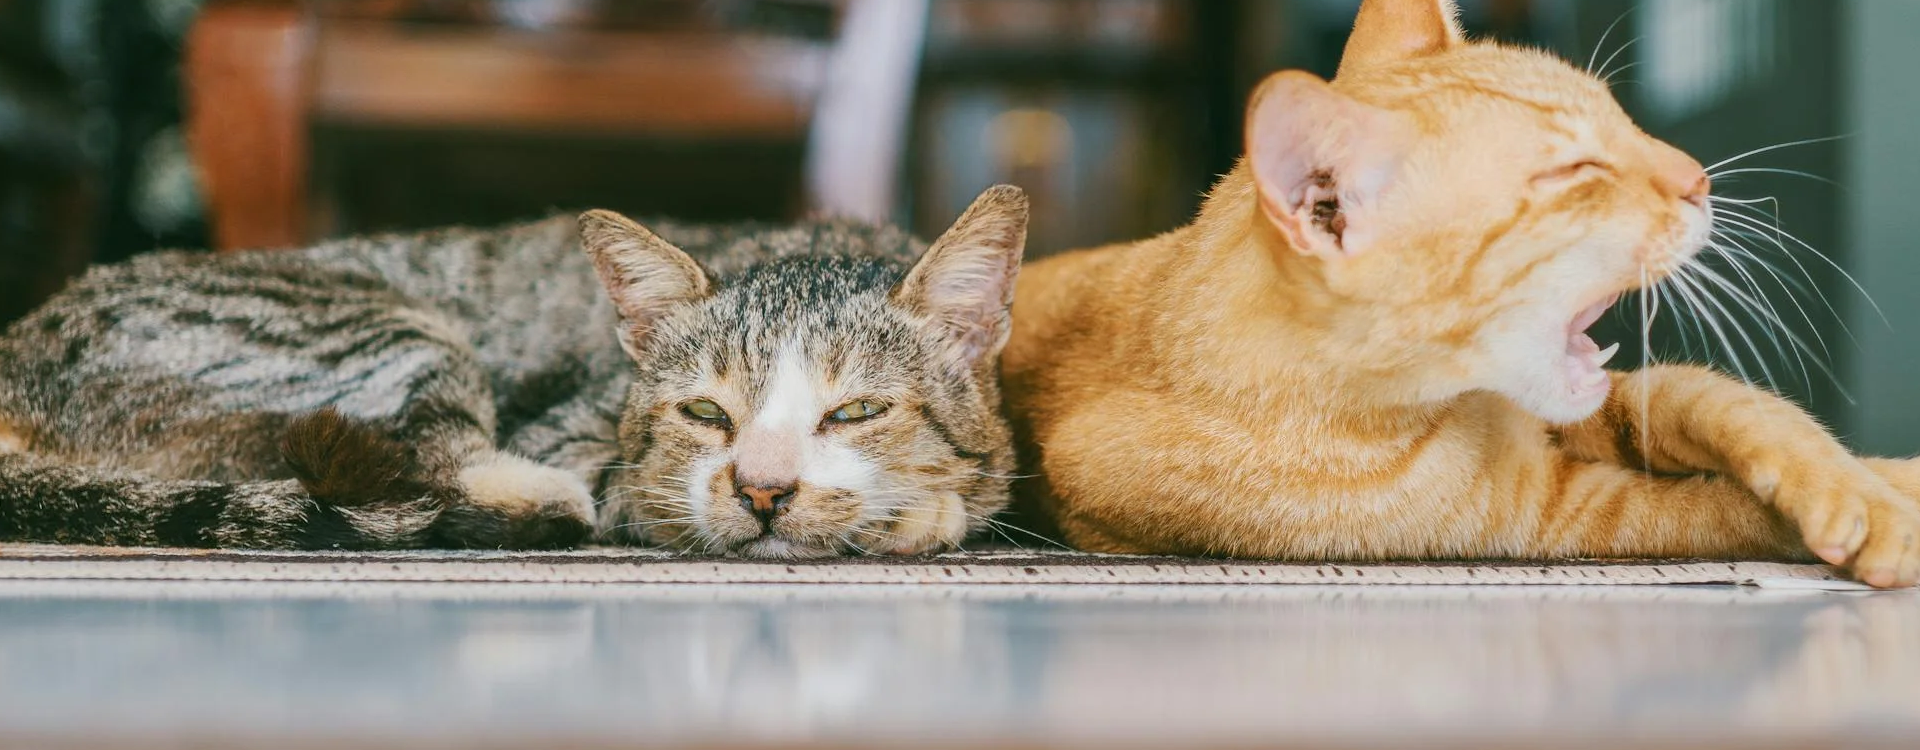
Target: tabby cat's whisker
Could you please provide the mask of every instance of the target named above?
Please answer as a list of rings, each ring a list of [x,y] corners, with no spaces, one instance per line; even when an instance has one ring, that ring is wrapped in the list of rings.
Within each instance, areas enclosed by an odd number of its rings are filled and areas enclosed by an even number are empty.
[[[1068,549],[1069,545],[1063,542],[1015,525],[989,518],[981,518],[988,528],[998,534],[1009,543],[1018,546],[1025,546],[1022,542],[1007,532],[1018,532],[1022,534],[1047,545],[1063,549]]]
[[[931,507],[921,509],[940,515],[960,515],[972,520],[980,522],[984,528],[999,534],[1011,544],[1022,545],[1021,541],[1012,537],[1007,531],[1019,532],[1047,544],[1064,548],[1069,546],[1062,542],[991,517],[970,513],[963,509],[952,509]]]
[[[620,491],[616,492],[611,491],[602,496],[601,501],[614,501],[624,499],[633,495],[642,493],[654,496],[655,500],[649,502],[666,502],[671,501],[691,505],[691,498],[684,495],[673,494],[666,491],[649,487],[623,486],[609,489]]]
[[[998,479],[1003,479],[1013,481],[1037,478],[1037,474],[997,474],[975,469],[972,474],[979,476]]]
[[[849,531],[837,537],[837,541],[858,553],[865,556],[877,556],[878,554],[871,549],[871,545],[856,541],[855,537],[864,535],[872,538],[873,543],[890,543],[900,541],[900,536],[895,533],[886,531],[870,525],[861,525],[841,524],[848,527]]]
[[[663,525],[679,523],[677,524],[693,525],[697,519],[690,515],[683,517],[676,517],[660,519],[650,519],[620,524],[608,528],[608,530],[620,530],[632,528],[651,528]]]

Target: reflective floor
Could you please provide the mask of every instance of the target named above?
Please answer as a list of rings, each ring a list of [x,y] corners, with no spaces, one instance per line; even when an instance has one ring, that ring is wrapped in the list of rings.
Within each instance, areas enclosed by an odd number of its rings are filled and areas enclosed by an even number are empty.
[[[1539,747],[1624,740],[1737,747],[1768,743],[1920,745],[1920,593],[1773,592],[1721,587],[1514,588],[1098,587],[540,587],[536,586],[0,583],[0,740],[114,741],[163,746],[168,738],[317,737],[384,742],[484,740],[529,746],[705,743],[897,746],[911,740],[1080,746],[1438,745]]]

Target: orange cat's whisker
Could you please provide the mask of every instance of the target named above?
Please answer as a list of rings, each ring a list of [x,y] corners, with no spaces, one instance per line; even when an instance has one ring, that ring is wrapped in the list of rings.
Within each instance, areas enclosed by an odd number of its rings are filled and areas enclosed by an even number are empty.
[[[1754,379],[1746,368],[1744,359],[1739,354],[1721,321],[1713,315],[1705,303],[1712,302],[1724,312],[1725,308],[1717,303],[1698,280],[1691,278],[1686,272],[1698,268],[1689,264],[1670,277],[1674,283],[1674,288],[1685,304],[1693,308],[1707,328],[1720,343],[1730,360],[1730,364],[1743,382],[1753,383]]]
[[[1761,232],[1772,231],[1774,240],[1782,252],[1791,254],[1785,243],[1779,240],[1785,240],[1809,252],[1830,266],[1851,284],[1862,295],[1888,328],[1892,328],[1890,321],[1865,288],[1846,269],[1816,248],[1776,225],[1770,228],[1751,217],[1729,211],[1723,213],[1723,217],[1730,222]]]
[[[1707,301],[1724,316],[1726,321],[1747,347],[1749,353],[1761,371],[1763,379],[1762,383],[1769,387],[1777,389],[1782,383],[1767,364],[1768,358],[1762,354],[1758,341],[1735,313],[1734,307],[1750,312],[1763,323],[1770,321],[1765,311],[1734,283],[1703,264],[1696,266],[1696,280],[1704,282],[1701,286]],[[1776,352],[1784,354],[1784,350],[1770,329],[1764,327],[1762,331],[1774,345]],[[1722,291],[1724,295],[1712,294],[1715,289]],[[1729,307],[1726,300],[1731,300],[1733,307]]]
[[[1721,251],[1718,256],[1726,260],[1728,265],[1739,278],[1751,296],[1743,296],[1747,307],[1764,323],[1771,324],[1770,328],[1763,329],[1777,350],[1787,353],[1788,348],[1783,345],[1776,331],[1784,332],[1791,336],[1791,330],[1786,325],[1775,302],[1764,293],[1759,279],[1740,260],[1740,256]],[[1801,346],[1790,349],[1801,371],[1801,383],[1810,383],[1802,351],[1808,347]],[[1759,309],[1763,303],[1766,309]],[[1709,246],[1717,250],[1722,248]],[[1797,300],[1792,303],[1798,305]]]
[[[1804,280],[1796,279],[1794,285],[1800,292],[1812,294],[1817,297],[1844,333],[1858,345],[1858,340],[1827,296],[1814,281],[1811,271],[1797,256],[1786,248],[1783,240],[1776,236],[1770,236],[1765,229],[1756,229],[1749,223],[1727,221],[1731,226],[1724,225],[1715,228],[1715,233],[1732,239],[1737,250],[1747,257],[1759,262],[1766,262],[1758,256],[1758,249],[1738,244],[1737,240],[1744,239],[1760,243],[1768,243],[1795,265]],[[1751,218],[1730,209],[1719,212],[1716,219]],[[1774,201],[1771,197],[1747,201],[1726,200],[1731,203],[1753,203]]]
[[[1769,336],[1783,353],[1786,347],[1771,331],[1776,331],[1796,347],[1796,351],[1813,354],[1812,347],[1782,321],[1776,312],[1771,315],[1761,307],[1761,302],[1711,270],[1702,268],[1703,277],[1712,282],[1727,293],[1728,298],[1752,313],[1755,317],[1772,326]],[[1851,403],[1852,397],[1841,384],[1838,378],[1825,361],[1816,356],[1814,361],[1818,368]],[[1803,382],[1811,382],[1810,374],[1803,370]],[[1767,376],[1771,384],[1777,385],[1769,372]],[[1753,348],[1754,356],[1759,357],[1758,348]]]
[[[1645,370],[1654,363],[1655,357],[1651,344],[1651,332],[1653,323],[1661,308],[1662,298],[1659,285],[1650,281],[1651,273],[1644,263],[1639,266],[1641,281],[1639,300],[1641,316],[1641,350],[1642,354],[1641,369]],[[1643,458],[1641,470],[1648,474],[1652,473],[1651,460],[1645,457],[1652,455],[1647,444],[1649,437],[1644,434],[1639,434],[1637,451]],[[1641,424],[1649,423],[1651,416],[1651,389],[1641,389],[1639,401]]]
[[[1761,293],[1759,280],[1750,274],[1739,261],[1743,255],[1747,259],[1756,261],[1775,281],[1786,287],[1787,283],[1771,266],[1750,255],[1744,255],[1745,251],[1736,247],[1716,247],[1733,267],[1746,278],[1748,287],[1753,291],[1755,297],[1764,301],[1772,311],[1770,322],[1796,342],[1790,350],[1801,373],[1801,382],[1810,385],[1811,379],[1805,357],[1813,356],[1822,369],[1826,369],[1825,362],[1831,360],[1831,354],[1824,340],[1804,306],[1791,293],[1786,296],[1813,334],[1821,351],[1818,355],[1802,342],[1793,336],[1791,329],[1787,327],[1772,300]],[[1777,336],[1775,340],[1776,347],[1780,346]]]
[[[1621,68],[1610,73],[1605,71],[1622,54],[1639,42],[1643,40],[1644,36],[1628,41],[1610,55],[1605,61],[1601,63],[1597,71],[1590,69],[1589,71],[1604,82],[1611,84],[1612,77],[1641,63],[1637,61],[1631,62]]]
[[[1620,83],[1637,83],[1637,81],[1616,81],[1615,77],[1643,64],[1639,61],[1626,64],[1617,69],[1600,76],[1603,83],[1610,87]]]
[[[1761,147],[1721,161],[1705,168],[1709,175],[1716,174],[1715,170],[1753,156],[1778,150],[1795,147],[1837,141],[1851,137],[1846,135],[1801,140]]]
[[[1720,182],[1725,177],[1743,174],[1778,174],[1801,177],[1836,187],[1844,187],[1842,184],[1832,179],[1797,170],[1778,168],[1757,168],[1742,168],[1713,173],[1708,176],[1716,182]]]
[[[1684,300],[1672,299],[1668,303],[1672,307],[1675,317],[1685,325],[1680,328],[1684,359],[1690,360],[1707,355],[1711,350],[1712,343],[1701,320],[1701,314],[1685,304]],[[1670,285],[1662,285],[1658,290],[1664,299],[1668,294],[1677,299],[1681,294]],[[1690,327],[1696,336],[1700,350],[1696,355],[1693,342],[1685,336],[1686,327]]]
[[[1738,243],[1738,236],[1728,231],[1717,228],[1711,232],[1719,241],[1710,246],[1738,269],[1743,261],[1757,265],[1783,289],[1789,292],[1787,298],[1800,314],[1802,321],[1807,324],[1807,329],[1815,335],[1824,356],[1831,358],[1831,353],[1808,311],[1791,292],[1795,290],[1818,293],[1817,289],[1810,287],[1799,279],[1790,279],[1776,266]],[[1838,314],[1828,303],[1828,309],[1838,318]],[[1819,295],[1824,303],[1824,295]]]
[[[1603,50],[1607,41],[1614,30],[1632,14],[1632,9],[1622,13],[1612,22],[1606,28],[1596,44],[1584,69],[1590,74],[1594,72],[1599,53]]]

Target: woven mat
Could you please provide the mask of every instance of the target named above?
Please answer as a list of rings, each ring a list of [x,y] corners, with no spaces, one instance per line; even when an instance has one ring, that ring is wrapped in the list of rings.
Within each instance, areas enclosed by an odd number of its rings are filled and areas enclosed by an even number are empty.
[[[494,551],[278,552],[0,545],[0,581],[101,580],[126,581],[412,582],[472,583],[685,584],[751,583],[782,584],[1278,584],[1311,585],[1617,585],[1724,584],[1844,590],[1864,589],[1827,566],[1756,562],[1668,561],[1458,562],[1324,564],[1109,555],[1020,549],[963,552],[915,558],[869,557],[797,562],[683,557],[653,550],[612,548],[537,553]]]

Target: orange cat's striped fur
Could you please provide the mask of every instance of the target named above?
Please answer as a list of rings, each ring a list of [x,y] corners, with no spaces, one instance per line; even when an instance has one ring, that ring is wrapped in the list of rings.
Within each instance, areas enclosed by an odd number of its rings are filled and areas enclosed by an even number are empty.
[[[1090,550],[1323,559],[1438,557],[1598,557],[1825,558],[1877,587],[1914,585],[1920,571],[1920,465],[1855,458],[1794,404],[1700,368],[1673,366],[1606,374],[1603,353],[1583,332],[1619,294],[1665,276],[1700,250],[1711,224],[1708,177],[1695,160],[1638,130],[1596,78],[1543,53],[1460,39],[1448,0],[1366,0],[1335,82],[1287,71],[1265,81],[1248,109],[1247,158],[1219,183],[1194,224],[1153,239],[1050,258],[1024,271],[1003,366],[1010,406],[1041,483],[1029,487],[1070,543]]]

